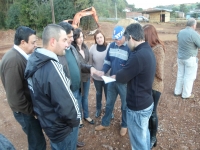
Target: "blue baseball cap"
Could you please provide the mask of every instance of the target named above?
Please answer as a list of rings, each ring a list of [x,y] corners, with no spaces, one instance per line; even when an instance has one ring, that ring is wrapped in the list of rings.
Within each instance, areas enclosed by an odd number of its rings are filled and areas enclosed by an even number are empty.
[[[125,31],[125,29],[121,26],[116,26],[114,29],[112,39],[115,40],[121,40]]]

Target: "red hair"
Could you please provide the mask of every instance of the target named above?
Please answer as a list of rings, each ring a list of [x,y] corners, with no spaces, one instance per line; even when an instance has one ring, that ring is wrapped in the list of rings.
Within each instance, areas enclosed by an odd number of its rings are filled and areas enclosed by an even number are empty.
[[[164,44],[159,38],[156,30],[154,26],[150,24],[147,24],[143,26],[145,41],[148,42],[151,47],[154,47],[159,44],[162,45],[162,46],[164,50],[165,53],[165,48]]]

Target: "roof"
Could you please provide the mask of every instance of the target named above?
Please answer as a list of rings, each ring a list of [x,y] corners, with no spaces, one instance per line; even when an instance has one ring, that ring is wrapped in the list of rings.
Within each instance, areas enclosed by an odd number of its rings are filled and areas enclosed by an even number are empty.
[[[154,9],[141,11],[141,13],[148,13],[146,14],[157,12],[162,12],[160,11],[165,12],[171,12],[173,11],[169,9],[155,8]]]

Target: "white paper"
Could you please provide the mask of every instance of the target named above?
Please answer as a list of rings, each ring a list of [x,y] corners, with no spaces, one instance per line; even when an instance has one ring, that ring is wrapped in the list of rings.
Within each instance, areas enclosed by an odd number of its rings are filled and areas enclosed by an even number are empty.
[[[105,76],[101,76],[105,83],[105,84],[116,81],[114,78],[109,77]]]

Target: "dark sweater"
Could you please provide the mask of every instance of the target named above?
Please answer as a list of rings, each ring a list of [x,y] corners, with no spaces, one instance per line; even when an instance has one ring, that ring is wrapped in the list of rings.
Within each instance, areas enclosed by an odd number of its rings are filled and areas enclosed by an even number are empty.
[[[1,62],[0,69],[1,79],[6,92],[6,97],[7,95],[8,102],[11,108],[14,112],[20,112],[26,114],[31,114],[33,113],[33,109],[31,97],[28,87],[28,83],[27,82],[24,78],[24,73],[27,62],[27,61],[18,51],[13,48],[7,52],[3,57]]]
[[[139,45],[132,51],[126,64],[121,70],[117,72],[116,76],[116,80],[119,82],[123,83],[127,83],[127,97],[126,99],[128,108],[135,111],[142,110],[148,107],[153,103],[153,99],[151,94],[152,90],[152,86],[154,79],[156,68],[156,62],[154,54],[151,48],[147,42],[146,42]]]

